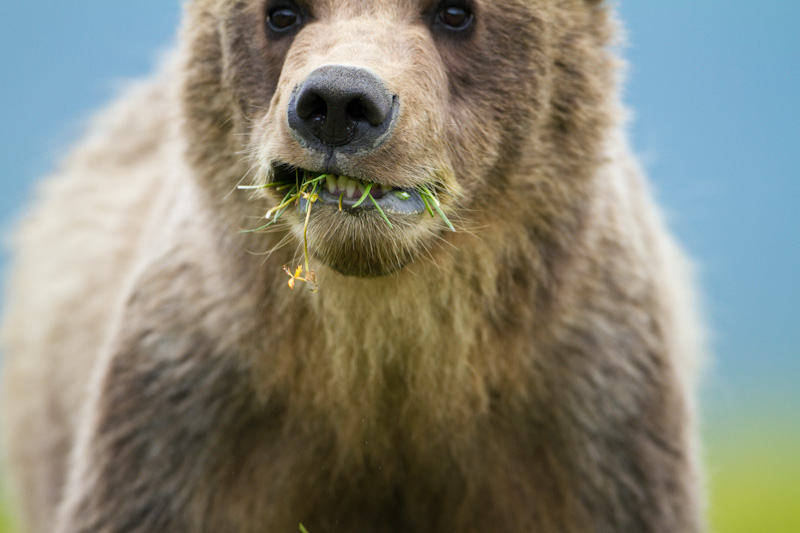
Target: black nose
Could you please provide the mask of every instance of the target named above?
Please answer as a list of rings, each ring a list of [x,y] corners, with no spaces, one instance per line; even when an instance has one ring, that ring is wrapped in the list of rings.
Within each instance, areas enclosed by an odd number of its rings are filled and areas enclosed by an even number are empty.
[[[368,71],[355,67],[333,65],[316,68],[293,93],[288,110],[288,122],[298,140],[308,143],[311,147],[327,151],[333,148],[346,151],[372,150],[387,137],[396,116],[397,98],[390,94],[379,78]]]

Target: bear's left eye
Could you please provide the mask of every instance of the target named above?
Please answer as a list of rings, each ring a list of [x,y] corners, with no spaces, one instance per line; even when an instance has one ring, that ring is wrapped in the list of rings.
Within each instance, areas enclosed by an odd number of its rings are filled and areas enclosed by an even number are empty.
[[[268,24],[273,31],[280,32],[287,31],[296,25],[300,20],[299,14],[293,9],[282,7],[271,11],[268,15]]]
[[[473,21],[473,16],[471,11],[468,6],[460,2],[449,2],[440,6],[437,15],[438,22],[450,31],[461,31],[470,27]]]

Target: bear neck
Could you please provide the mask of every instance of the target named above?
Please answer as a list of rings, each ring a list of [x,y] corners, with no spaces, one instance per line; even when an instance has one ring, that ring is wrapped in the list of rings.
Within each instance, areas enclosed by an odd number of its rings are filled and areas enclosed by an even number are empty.
[[[368,279],[344,276],[320,265],[312,265],[317,271],[319,292],[311,293],[300,283],[290,292],[275,256],[260,266],[277,280],[269,286],[268,307],[281,310],[279,314],[266,312],[264,322],[257,328],[264,332],[263,351],[252,354],[259,391],[266,401],[277,399],[304,416],[287,416],[288,420],[313,420],[334,432],[343,450],[364,450],[363,441],[372,443],[370,450],[390,449],[400,439],[408,441],[411,447],[429,444],[432,431],[446,432],[451,442],[466,442],[499,402],[512,409],[521,408],[540,377],[519,361],[534,361],[535,341],[545,342],[547,326],[556,317],[559,303],[552,298],[556,287],[564,284],[569,258],[566,251],[547,246],[535,229],[502,225],[451,235],[451,245],[434,257],[421,258],[393,275]],[[395,427],[411,428],[404,436],[393,434]]]

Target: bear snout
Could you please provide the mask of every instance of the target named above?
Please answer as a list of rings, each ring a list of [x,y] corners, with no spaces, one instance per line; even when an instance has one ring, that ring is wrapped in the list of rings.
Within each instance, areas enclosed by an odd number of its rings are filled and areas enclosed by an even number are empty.
[[[293,92],[287,110],[289,127],[296,140],[306,148],[327,153],[334,151],[349,152],[359,152],[372,151],[383,143],[389,135],[396,120],[399,106],[399,97],[391,93],[376,75],[365,69],[351,66],[325,65],[314,70]]]

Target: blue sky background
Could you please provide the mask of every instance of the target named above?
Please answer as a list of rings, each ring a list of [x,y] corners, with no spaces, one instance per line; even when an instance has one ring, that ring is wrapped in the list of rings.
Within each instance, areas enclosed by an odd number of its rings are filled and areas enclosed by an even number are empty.
[[[623,51],[630,63],[624,99],[634,112],[631,142],[641,157],[673,227],[699,265],[716,360],[706,382],[704,408],[711,424],[740,416],[742,408],[757,416],[778,411],[800,428],[800,172],[800,1],[673,0],[665,1],[628,0],[618,8],[628,30],[629,45]],[[48,2],[43,0],[1,0],[0,13],[0,224],[6,230],[23,206],[37,179],[47,172],[80,133],[83,119],[114,96],[122,81],[147,74],[172,41],[179,17],[178,2],[165,0]],[[0,269],[5,267],[7,255],[0,256]]]

